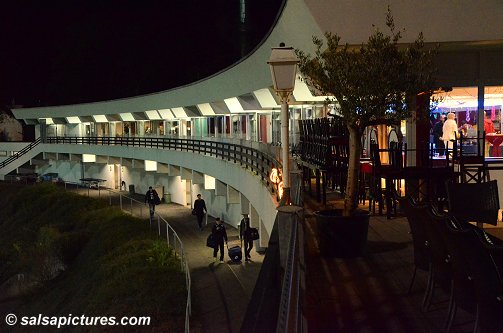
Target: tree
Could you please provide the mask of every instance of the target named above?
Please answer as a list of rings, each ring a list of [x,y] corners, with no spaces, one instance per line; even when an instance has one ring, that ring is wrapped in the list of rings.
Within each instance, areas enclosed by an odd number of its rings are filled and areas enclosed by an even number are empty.
[[[410,116],[413,110],[411,101],[419,94],[430,92],[434,85],[434,72],[433,59],[436,49],[426,49],[421,32],[413,43],[408,45],[398,45],[402,37],[400,31],[396,32],[393,18],[388,7],[386,23],[390,33],[385,34],[376,28],[366,43],[358,47],[351,47],[347,44],[341,45],[341,37],[329,32],[325,33],[326,43],[318,37],[312,37],[316,48],[314,57],[300,50],[295,50],[300,60],[299,69],[308,85],[326,95],[333,96],[332,102],[336,101],[337,111],[344,121],[349,131],[349,144],[350,152],[347,183],[344,204],[344,215],[351,215],[357,207],[357,197],[360,156],[362,147],[361,138],[366,127],[370,125],[382,124],[393,125]]]

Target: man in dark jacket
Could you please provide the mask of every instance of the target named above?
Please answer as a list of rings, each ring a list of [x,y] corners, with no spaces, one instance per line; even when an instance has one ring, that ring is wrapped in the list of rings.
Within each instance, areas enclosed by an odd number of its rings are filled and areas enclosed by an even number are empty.
[[[433,139],[433,143],[434,143],[436,148],[436,152],[439,153],[440,156],[444,155],[445,151],[445,146],[444,142],[442,138],[443,134],[443,125],[445,120],[445,116],[441,115],[439,120],[434,126],[432,130]]]
[[[148,203],[149,207],[150,215],[150,217],[153,217],[155,210],[155,205],[158,203],[159,199],[158,193],[154,190],[156,189],[152,189],[152,186],[149,186],[149,190],[146,192],[145,197],[145,203]]]
[[[201,194],[198,194],[196,199],[194,203],[193,211],[194,211],[197,218],[197,222],[200,230],[204,229],[203,228],[202,223],[204,215],[207,213],[205,202],[201,197]]]
[[[212,228],[212,232],[214,241],[215,241],[215,245],[213,255],[215,259],[216,262],[217,260],[217,254],[220,249],[220,262],[223,263],[224,255],[224,240],[226,244],[227,242],[227,235],[226,231],[225,226],[220,219],[220,218],[217,217],[215,223]]]
[[[251,236],[250,229],[250,221],[248,215],[249,214],[243,213],[243,218],[240,223],[240,236],[244,243],[245,261],[249,261],[251,258],[250,253],[253,247],[253,240]]]

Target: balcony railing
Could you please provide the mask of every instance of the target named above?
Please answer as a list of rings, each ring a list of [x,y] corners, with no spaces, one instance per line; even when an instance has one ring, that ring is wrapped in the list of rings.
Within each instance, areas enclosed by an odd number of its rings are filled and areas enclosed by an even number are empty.
[[[71,144],[94,145],[103,145],[137,147],[161,149],[176,151],[184,151],[213,157],[241,165],[259,177],[263,183],[271,193],[277,195],[277,190],[274,184],[269,179],[272,169],[277,169],[281,168],[280,162],[273,156],[255,148],[233,143],[185,138],[145,137],[48,137],[45,143],[52,144]]]
[[[14,154],[0,163],[0,169],[4,167],[10,163],[20,158],[20,157],[24,155],[36,146],[41,143],[41,139],[39,137],[37,140],[31,143],[24,148],[18,152]]]

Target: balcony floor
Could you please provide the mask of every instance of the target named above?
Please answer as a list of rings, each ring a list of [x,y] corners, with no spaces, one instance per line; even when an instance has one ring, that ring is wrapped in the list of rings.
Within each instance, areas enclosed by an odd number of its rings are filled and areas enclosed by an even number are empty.
[[[328,193],[327,207],[324,207],[306,194],[306,237],[307,241],[306,262],[307,267],[306,286],[306,308],[309,332],[405,332],[409,333],[420,332],[444,332],[443,324],[447,314],[449,299],[448,293],[437,286],[429,311],[423,312],[421,308],[423,295],[427,280],[427,272],[418,270],[411,294],[407,293],[413,272],[413,247],[409,227],[405,217],[396,217],[388,221],[385,215],[379,216],[371,215],[368,238],[368,252],[366,256],[352,259],[329,258],[320,256],[316,236],[316,222],[313,211],[325,208],[339,208],[342,204],[336,193]],[[459,309],[451,332],[473,332],[473,315]],[[503,229],[499,226],[490,233],[501,234]]]

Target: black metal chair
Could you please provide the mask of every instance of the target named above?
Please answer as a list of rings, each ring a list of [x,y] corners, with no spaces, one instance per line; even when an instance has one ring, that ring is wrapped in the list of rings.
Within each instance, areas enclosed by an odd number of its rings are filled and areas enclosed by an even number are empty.
[[[463,223],[474,222],[496,225],[498,216],[499,206],[499,198],[497,180],[481,183],[459,183],[447,182],[447,188],[449,212],[459,221]]]
[[[393,192],[396,187],[396,181],[401,178],[404,166],[403,152],[403,148],[402,144],[395,142],[391,142],[391,147],[388,149],[379,149],[378,144],[371,140],[370,147],[370,156],[372,164],[372,176],[370,188],[369,210],[375,213],[375,203],[379,203],[379,215],[382,214],[383,208],[386,204],[387,217],[390,218],[393,210],[396,214],[396,203],[393,199]],[[380,152],[388,153],[389,160],[390,164],[381,164]],[[381,179],[385,179],[386,187],[382,188],[381,183]]]
[[[427,287],[424,293],[423,302],[423,308],[425,308],[433,286],[430,282],[431,278],[432,253],[431,244],[428,238],[425,219],[429,210],[428,204],[424,203],[416,203],[409,197],[400,197],[395,193],[395,197],[399,202],[401,207],[404,211],[408,221],[412,238],[414,254],[414,269],[408,291],[409,295],[411,293],[417,272],[418,269],[428,273],[429,274]]]
[[[503,248],[490,243],[488,237],[481,229],[475,228],[468,228],[463,230],[452,230],[450,234],[452,240],[460,250],[460,255],[464,257],[468,269],[474,285],[476,304],[476,332],[483,333],[503,332],[503,282],[497,266],[494,257],[499,256],[503,253]]]
[[[451,267],[451,274],[452,280],[451,285],[449,306],[445,324],[446,331],[450,332],[456,316],[458,307],[473,315],[476,316],[476,301],[475,288],[472,276],[464,254],[464,250],[454,238],[453,233],[457,231],[462,231],[463,227],[452,215],[446,214],[440,214],[433,208],[431,214],[432,219],[436,226],[445,244],[449,256],[449,260]],[[468,224],[468,228],[475,228],[477,227]]]
[[[460,168],[460,178],[463,183],[475,182],[479,183],[489,181],[489,174],[485,160],[485,146],[486,142],[485,137],[485,132],[483,132],[482,137],[468,138],[461,133],[459,140],[458,154],[455,155]]]
[[[431,260],[430,271],[427,290],[430,292],[426,297],[423,309],[428,310],[433,299],[436,286],[439,286],[448,292],[451,290],[452,275],[451,256],[445,241],[445,226],[438,222],[437,218],[439,215],[430,204],[426,204],[426,213],[423,219],[425,226],[426,236],[429,241],[431,254]]]

